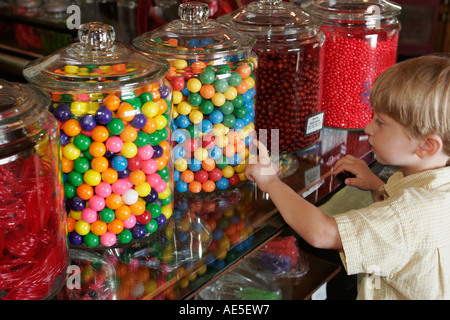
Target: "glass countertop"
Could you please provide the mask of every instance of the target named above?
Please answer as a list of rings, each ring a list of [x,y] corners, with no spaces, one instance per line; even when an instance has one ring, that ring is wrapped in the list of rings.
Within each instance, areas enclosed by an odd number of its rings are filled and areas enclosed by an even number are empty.
[[[71,249],[71,267],[66,286],[58,294],[57,299],[122,300],[134,299],[153,300],[168,300],[191,299],[201,290],[226,273],[283,231],[287,226],[270,199],[251,182],[247,181],[230,190],[199,195],[175,194],[175,206],[170,223],[148,242],[129,247],[103,250],[91,250]],[[318,142],[305,150],[282,157],[280,173],[282,180],[309,202],[319,205],[344,186],[343,181],[332,175],[331,168],[336,161],[347,154],[360,158],[370,165],[375,162],[375,157],[371,152],[367,137],[362,130],[348,130],[323,128]]]

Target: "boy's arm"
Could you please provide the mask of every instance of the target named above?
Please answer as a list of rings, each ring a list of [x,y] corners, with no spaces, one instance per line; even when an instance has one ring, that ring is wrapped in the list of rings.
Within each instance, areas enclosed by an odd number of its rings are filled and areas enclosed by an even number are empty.
[[[324,249],[342,249],[342,244],[337,225],[335,220],[324,213],[318,208],[304,199],[287,185],[277,178],[271,183],[267,189],[271,199],[278,209],[286,223],[304,240],[314,247]]]

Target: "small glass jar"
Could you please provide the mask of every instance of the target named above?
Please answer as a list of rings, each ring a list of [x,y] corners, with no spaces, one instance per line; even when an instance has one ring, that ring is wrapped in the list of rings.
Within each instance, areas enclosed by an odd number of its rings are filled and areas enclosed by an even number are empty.
[[[62,178],[58,142],[58,126],[55,118],[47,110],[50,104],[50,98],[42,92],[31,86],[0,80],[0,266],[0,285],[1,299],[14,300],[35,300],[49,298],[59,291],[64,284],[66,271],[69,259],[65,228],[65,215],[62,188]]]
[[[245,171],[254,129],[254,99],[256,92],[255,81],[256,59],[251,50],[256,40],[248,35],[238,33],[212,19],[208,19],[209,9],[207,3],[189,2],[179,6],[180,18],[134,39],[133,44],[144,53],[156,54],[170,61],[172,67],[165,78],[170,81],[174,91],[173,148],[175,191],[197,193],[228,189],[246,180]]]
[[[372,120],[373,112],[370,102],[370,92],[373,82],[378,75],[396,62],[398,41],[400,28],[398,17],[401,10],[400,6],[386,0],[357,1],[343,0],[309,0],[302,3],[302,7],[308,12],[322,20],[321,29],[326,37],[324,48],[323,105],[325,112],[325,125],[330,127],[350,129],[357,129],[364,128]]]
[[[322,66],[323,62],[322,47],[324,40],[324,35],[319,29],[320,25],[318,20],[312,18],[297,5],[279,0],[260,0],[251,3],[227,15],[222,16],[218,20],[227,24],[237,31],[255,36],[257,41],[252,50],[258,55],[257,92],[255,111],[255,127],[259,133],[262,129],[268,130],[267,135],[267,146],[276,151],[274,138],[278,139],[280,153],[294,152],[310,146],[318,140],[323,121],[323,114],[319,114],[321,110],[322,97],[321,92]],[[273,130],[279,130],[278,135],[273,134]]]
[[[165,224],[172,214],[173,172],[171,168],[170,126],[171,120],[172,88],[164,78],[170,67],[167,61],[158,57],[145,56],[133,48],[114,42],[115,36],[113,27],[97,22],[81,25],[79,32],[79,41],[49,56],[30,63],[24,70],[24,77],[31,83],[50,93],[53,102],[50,109],[59,122],[65,197],[68,215],[67,222],[70,245],[88,248],[101,248],[115,246],[126,246],[149,239],[152,234]]]

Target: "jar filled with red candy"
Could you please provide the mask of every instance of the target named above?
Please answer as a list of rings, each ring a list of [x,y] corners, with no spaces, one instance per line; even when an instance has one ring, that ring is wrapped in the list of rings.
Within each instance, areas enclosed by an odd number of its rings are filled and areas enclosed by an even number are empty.
[[[398,41],[400,28],[398,18],[401,7],[392,2],[381,0],[362,1],[340,0],[309,0],[301,4],[303,8],[310,13],[323,20],[321,28],[326,37],[324,48],[325,55],[323,85],[323,107],[325,111],[325,126],[350,129],[358,129],[363,128],[371,121],[373,114],[369,98],[373,81],[384,70],[396,63]]]
[[[257,93],[255,111],[255,126],[258,132],[263,129],[267,130],[267,146],[276,151],[274,144],[279,143],[279,152],[286,153],[298,151],[314,144],[319,139],[319,132],[323,124],[323,116],[320,112],[321,108],[322,45],[324,41],[324,34],[319,30],[320,24],[297,5],[279,0],[260,0],[251,3],[230,14],[222,16],[218,20],[228,24],[235,30],[244,33],[253,35],[257,41],[253,50],[258,56]],[[274,130],[279,130],[276,135]]]
[[[31,83],[50,93],[52,101],[51,111],[60,125],[61,165],[64,177],[64,188],[69,243],[73,246],[85,248],[105,248],[113,246],[126,246],[151,239],[152,235],[165,226],[172,213],[173,201],[173,184],[171,164],[170,132],[172,93],[171,85],[163,78],[170,68],[168,61],[158,57],[146,56],[131,47],[115,42],[115,33],[113,27],[97,22],[82,24],[78,34],[80,41],[31,63],[24,69],[24,76]]]
[[[170,61],[171,67],[166,76],[173,88],[173,103],[174,117],[172,134],[175,190],[181,193],[187,192],[192,193],[209,192],[224,190],[234,186],[245,180],[245,170],[254,133],[254,101],[256,92],[255,77],[256,59],[251,50],[255,42],[253,37],[235,32],[227,26],[209,18],[209,8],[206,3],[190,2],[179,5],[179,14],[180,18],[136,38],[133,43],[138,49],[146,53],[158,55]]]
[[[63,182],[60,167],[58,124],[56,120],[48,110],[50,99],[46,94],[30,86],[6,81],[0,79],[0,253],[0,300],[36,300],[50,298],[60,290],[65,283],[66,270],[69,259],[65,228],[65,214],[63,200]]]

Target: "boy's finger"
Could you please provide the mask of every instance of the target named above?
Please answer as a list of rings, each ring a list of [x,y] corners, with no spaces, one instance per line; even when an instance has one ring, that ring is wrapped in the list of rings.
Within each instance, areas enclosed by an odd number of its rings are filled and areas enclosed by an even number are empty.
[[[269,156],[269,155],[268,151],[266,147],[263,143],[256,139],[253,140],[253,141],[257,147],[259,151],[259,155],[260,157],[264,157],[268,158]]]

